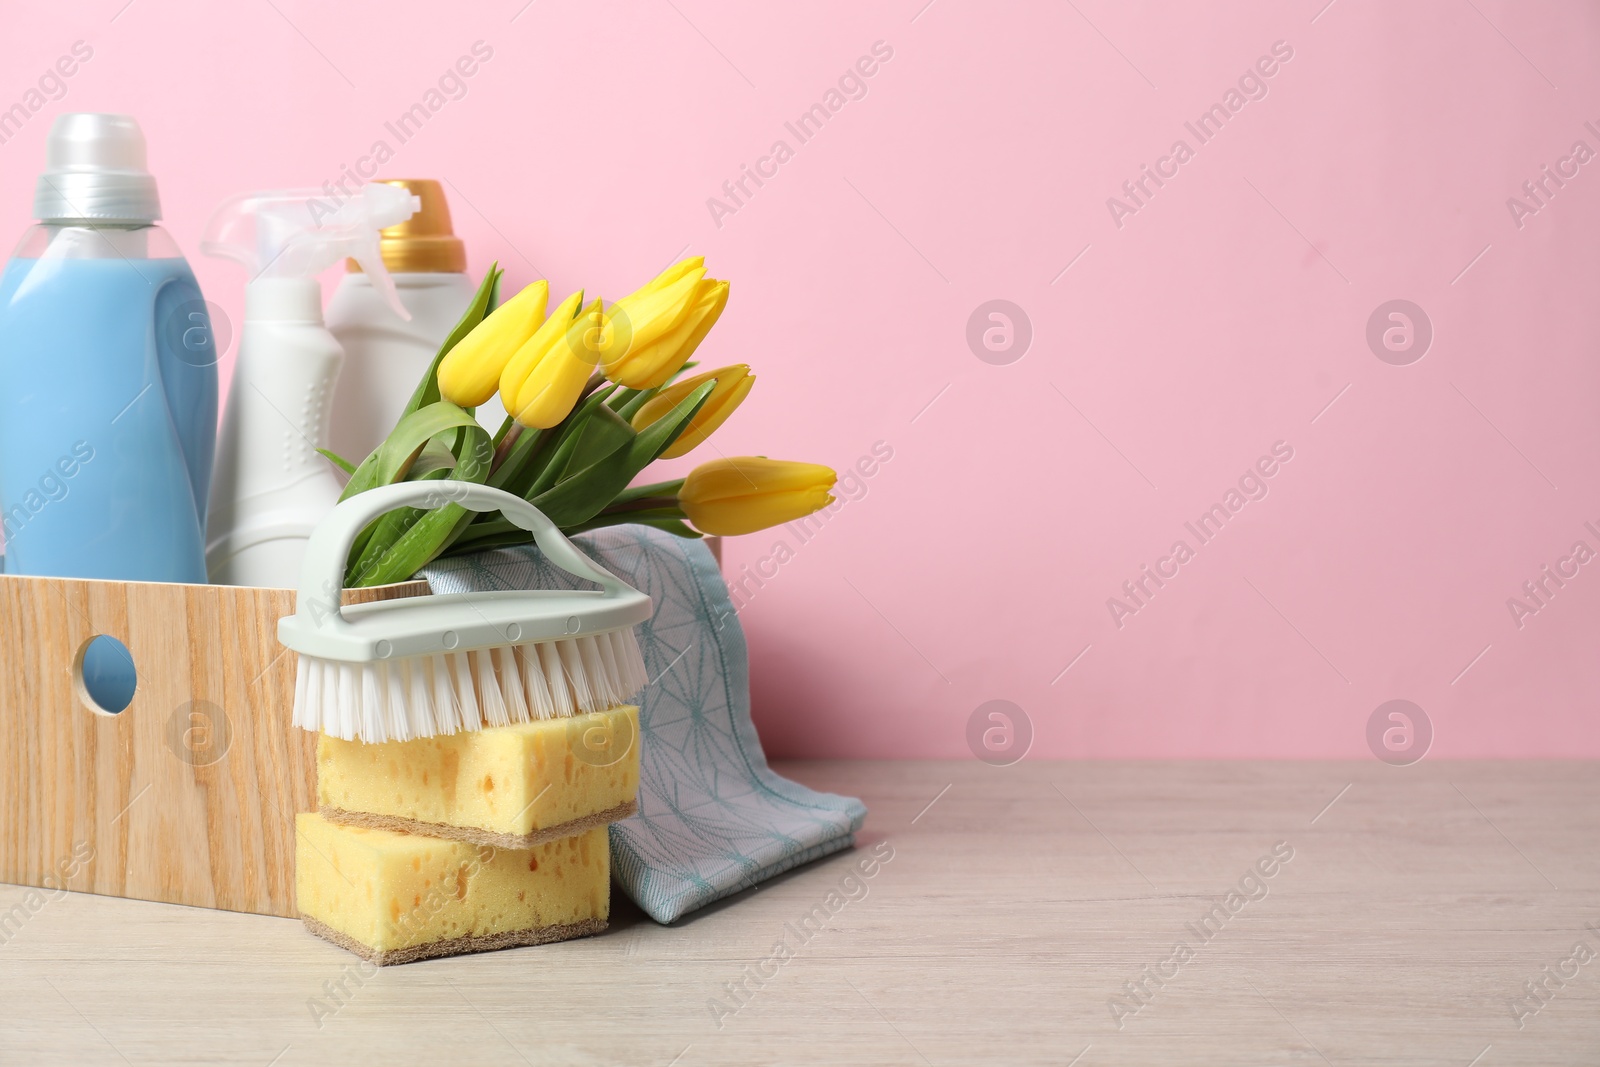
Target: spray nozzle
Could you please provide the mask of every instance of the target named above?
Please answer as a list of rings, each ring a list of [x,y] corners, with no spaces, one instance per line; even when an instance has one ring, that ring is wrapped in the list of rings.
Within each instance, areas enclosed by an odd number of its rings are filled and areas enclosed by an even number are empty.
[[[252,282],[260,278],[312,278],[344,257],[355,258],[393,311],[404,321],[411,317],[400,301],[381,254],[380,231],[405,221],[421,208],[421,200],[403,187],[369,182],[355,195],[338,202],[317,189],[297,189],[240,194],[223,202],[209,220],[199,247],[205,254],[235,260],[250,270]]]

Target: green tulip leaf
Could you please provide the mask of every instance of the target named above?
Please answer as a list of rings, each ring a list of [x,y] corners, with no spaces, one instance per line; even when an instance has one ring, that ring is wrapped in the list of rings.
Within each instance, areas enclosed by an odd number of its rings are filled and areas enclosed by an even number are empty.
[[[354,474],[357,468],[348,460],[329,449],[319,448],[315,450],[333,463],[348,475]]]
[[[585,420],[577,430],[575,444],[563,471],[563,476],[585,469],[631,443],[635,435],[631,426],[614,411],[603,404],[596,407],[590,417]]]
[[[673,444],[690,423],[716,386],[715,379],[703,383],[691,392],[667,414],[640,432],[632,445],[633,458],[637,465],[633,470],[635,475]]]
[[[351,574],[362,574],[374,567],[378,555],[389,547],[425,513],[424,509],[406,507],[394,510],[368,524],[353,543],[347,566]],[[482,434],[464,426],[450,429],[428,440],[405,474],[406,481],[436,480],[448,477],[461,463],[456,454],[464,437],[480,442],[478,455],[469,459],[483,460]],[[375,542],[379,548],[368,551]]]
[[[715,386],[713,382],[706,382],[688,395],[665,416],[633,437],[625,448],[619,448],[590,465],[573,471],[531,500],[558,526],[564,529],[575,527],[591,519],[623,492],[637,474],[667,448],[698,411]]]
[[[525,430],[518,437],[488,480],[487,484],[522,497],[538,474],[537,457],[555,435],[555,430]]]
[[[637,390],[623,387],[619,389],[607,402],[609,407],[626,417],[625,408],[644,393],[654,391],[648,390]]]
[[[605,402],[612,386],[595,391],[555,429],[556,438],[548,460],[538,465],[529,478],[521,479],[524,483],[518,492],[526,498],[531,498],[549,489],[568,467],[568,462],[578,443],[579,432],[590,417]]]
[[[441,398],[437,380],[438,365],[451,349],[465,337],[494,310],[498,303],[499,282],[503,273],[496,262],[491,264],[471,302],[454,328],[442,344],[401,414],[401,419],[432,404],[439,402]]]
[[[625,419],[631,419],[642,407],[669,385],[681,378],[690,370],[698,365],[695,361],[688,361],[681,367],[661,386],[640,390],[624,389],[611,399],[609,406]]]
[[[452,449],[459,474],[455,475],[458,479],[481,483],[485,482],[490,473],[495,449],[488,433],[475,421],[469,426],[465,426],[453,431],[458,435],[456,443]]]
[[[629,461],[629,449],[621,448],[557,482],[553,487],[534,498],[531,502],[559,527],[565,528],[584,522],[605,507],[632,477]]]
[[[479,518],[455,543],[456,547],[473,546],[479,541],[491,539],[507,533],[514,533],[521,529],[503,518],[499,513],[481,513]],[[530,539],[526,531],[522,531],[523,535],[522,540]]]
[[[347,560],[346,587],[355,588],[369,583],[361,580],[371,573],[384,553],[413,525],[427,512],[424,508],[400,507],[385,513],[368,524],[354,540]],[[439,468],[416,480],[444,480],[450,473],[450,468]]]
[[[372,488],[402,480],[431,438],[445,431],[458,427],[477,430],[479,436],[487,436],[470,412],[446,401],[438,401],[404,416],[388,437],[354,472],[340,497],[341,501]]]
[[[439,435],[429,440],[412,464],[406,475],[406,480],[418,480],[439,476],[434,473],[440,471],[448,472],[456,466],[458,461],[453,450],[442,440],[458,431],[452,431],[447,435]]]
[[[359,555],[348,569],[346,585],[351,588],[385,584],[410,578],[440,554],[471,522],[476,515],[455,503],[447,503],[431,509],[399,508],[386,513],[369,526]],[[482,483],[487,478],[493,450],[488,433],[475,422],[465,427],[454,467],[437,468],[426,477]]]
[[[479,521],[470,526],[471,539],[465,534],[458,538],[442,552],[441,556],[458,556],[497,548],[529,543],[531,539],[529,532],[497,518],[488,522]]]
[[[457,504],[451,503],[422,513],[391,545],[356,582],[346,584],[353,586],[373,586],[402,581],[412,577],[448,547],[453,535],[470,523],[474,514]]]

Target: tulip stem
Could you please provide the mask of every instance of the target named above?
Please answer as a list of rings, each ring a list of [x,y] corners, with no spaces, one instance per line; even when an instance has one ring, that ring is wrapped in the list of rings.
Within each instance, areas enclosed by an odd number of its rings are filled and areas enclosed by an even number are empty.
[[[505,429],[503,435],[496,448],[491,465],[491,474],[499,468],[521,435],[523,428],[522,424],[514,422],[508,415],[506,422],[511,423],[509,429]]]
[[[619,515],[603,513],[581,524],[563,529],[563,533],[569,535],[601,528],[629,523],[635,523],[655,527],[685,538],[698,538],[704,536],[687,525],[681,512],[674,509],[667,509],[659,513],[634,513]]]
[[[644,498],[664,498],[675,501],[678,493],[684,482],[683,478],[673,480],[631,487],[618,494],[609,507],[631,503]]]
[[[642,497],[622,502],[615,501],[603,509],[601,514],[608,515],[622,514],[631,512],[667,508],[675,508],[679,505],[676,495]]]

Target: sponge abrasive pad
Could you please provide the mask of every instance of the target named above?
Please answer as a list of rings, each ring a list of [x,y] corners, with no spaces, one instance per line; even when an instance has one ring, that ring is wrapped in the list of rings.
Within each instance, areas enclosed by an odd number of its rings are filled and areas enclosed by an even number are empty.
[[[377,829],[337,825],[312,812],[297,815],[297,899],[308,929],[380,965],[445,955],[561,940],[604,931],[609,917],[609,847],[605,826],[525,850],[505,849]]]
[[[566,718],[527,722],[444,736],[370,744],[321,736],[318,741],[318,796],[321,813],[331,821],[442,836],[505,848],[525,848],[633,814],[639,783],[638,708],[624,705],[600,712]]]

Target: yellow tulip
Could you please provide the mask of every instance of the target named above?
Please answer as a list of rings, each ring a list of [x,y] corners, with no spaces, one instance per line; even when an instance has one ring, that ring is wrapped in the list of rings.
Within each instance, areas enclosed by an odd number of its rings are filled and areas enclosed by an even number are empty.
[[[477,407],[492,397],[497,390],[503,369],[517,351],[534,333],[544,320],[548,296],[548,282],[542,279],[531,284],[497,308],[451,349],[440,363],[437,375],[441,396],[462,407]]]
[[[662,418],[702,384],[715,378],[716,384],[697,413],[673,445],[661,454],[661,459],[674,459],[686,454],[699,445],[727,419],[743,400],[756,380],[746,364],[738,364],[699,374],[668,386],[641,407],[631,419],[634,430],[642,430]]]
[[[593,364],[579,355],[578,340],[574,333],[590,326],[590,317],[599,313],[599,300],[591,309],[589,315],[577,315],[584,295],[580,290],[566,299],[516,352],[501,372],[499,388],[503,406],[522,426],[537,429],[551,428],[561,422],[572,410],[593,370]]]
[[[831,504],[834,499],[830,492],[838,476],[826,466],[753,457],[737,457],[707,462],[691,471],[678,494],[679,503],[691,523],[703,533],[730,536],[744,534],[795,520]]]
[[[602,301],[598,298],[580,313],[566,334],[568,350],[593,370],[601,367],[607,357],[607,351],[613,345],[617,324],[605,309]]]
[[[679,264],[665,271],[643,287],[613,304],[613,315],[625,316],[630,334],[626,339],[638,344],[651,342],[675,325],[687,309],[705,275],[704,266],[695,266],[685,269]]]
[[[669,380],[694,354],[703,339],[718,320],[727,303],[730,287],[727,281],[705,279],[699,285],[694,301],[675,327],[656,341],[635,348],[630,355],[631,370],[639,380],[646,382],[644,388],[656,387]]]
[[[685,259],[667,268],[642,289],[664,286],[677,281],[687,274],[698,269],[703,271],[704,263],[704,256],[698,256]]]
[[[695,257],[668,268],[640,290],[616,302],[606,313],[607,328],[600,360],[609,380],[633,389],[656,388],[670,379],[692,355],[702,339],[718,319],[728,299],[729,283],[705,277],[702,257]]]

